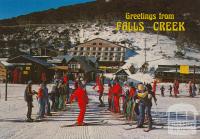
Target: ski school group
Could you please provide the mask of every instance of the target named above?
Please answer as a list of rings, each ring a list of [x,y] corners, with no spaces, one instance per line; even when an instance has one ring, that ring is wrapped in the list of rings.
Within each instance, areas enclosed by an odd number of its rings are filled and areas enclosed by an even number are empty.
[[[123,82],[118,79],[117,78],[113,80],[109,80],[108,85],[108,92],[105,92],[104,88],[105,88],[103,76],[96,76],[96,83],[92,88],[98,92],[100,102],[99,107],[104,107],[106,106],[101,98],[106,94],[108,95],[108,110],[112,112],[112,113],[116,113],[123,114],[126,119],[130,121],[137,120],[137,128],[144,128],[144,123],[148,123],[148,128],[143,131],[148,131],[152,130],[152,118],[151,114],[152,98],[157,106],[156,91],[157,81],[152,82],[152,84],[148,83],[140,83],[136,84],[132,82]],[[87,82],[82,79],[84,78],[77,78],[74,82],[74,88],[70,89],[68,77],[66,75],[61,79],[55,79],[54,83],[50,92],[48,90],[46,82],[42,82],[37,92],[32,89],[32,83],[33,82],[29,81],[26,87],[24,94],[25,101],[27,102],[28,111],[27,112],[27,121],[30,122],[36,121],[31,118],[33,103],[33,95],[36,94],[37,96],[37,100],[39,104],[38,116],[35,120],[42,120],[45,116],[52,116],[51,112],[62,111],[68,110],[66,108],[66,104],[70,104],[74,101],[77,101],[80,111],[76,122],[73,126],[83,126],[88,124],[84,122],[84,118],[87,107],[89,101],[86,88]],[[177,97],[178,92],[179,84],[177,80],[175,80],[174,85],[174,96]],[[164,89],[162,85],[161,90],[161,95]],[[49,102],[51,99],[52,103]],[[170,93],[171,96],[171,90]]]

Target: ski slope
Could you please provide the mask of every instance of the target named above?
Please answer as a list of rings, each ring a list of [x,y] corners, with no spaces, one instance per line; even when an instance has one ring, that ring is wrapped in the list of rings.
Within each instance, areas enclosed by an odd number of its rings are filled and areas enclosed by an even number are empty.
[[[9,84],[8,93],[8,101],[4,101],[4,84],[0,84],[0,90],[1,94],[0,103],[0,139],[28,139],[32,138],[37,139],[147,139],[145,138],[152,139],[189,139],[198,139],[200,134],[198,129],[195,135],[182,136],[172,135],[168,134],[168,126],[163,124],[167,124],[167,113],[168,108],[174,104],[181,103],[189,104],[193,105],[197,110],[200,114],[200,106],[199,95],[195,98],[189,98],[186,93],[185,86],[180,85],[182,90],[179,98],[169,97],[169,93],[166,88],[166,97],[160,97],[159,84],[157,90],[158,106],[153,105],[152,112],[153,120],[161,125],[154,125],[155,129],[148,133],[144,132],[143,129],[132,129],[137,125],[130,126],[122,115],[114,114],[110,113],[106,108],[98,108],[98,103],[99,105],[97,93],[92,89],[92,86],[87,86],[87,91],[89,95],[89,103],[85,117],[85,122],[89,123],[104,120],[107,124],[98,124],[90,126],[82,127],[71,127],[61,128],[61,126],[75,123],[77,115],[79,111],[77,107],[77,103],[73,103],[71,106],[67,104],[67,111],[64,111],[53,113],[53,116],[44,118],[46,119],[42,122],[38,122],[30,123],[24,122],[26,116],[26,112],[27,108],[23,96],[25,85],[21,85]],[[35,97],[34,96],[33,119],[37,116],[38,105]],[[106,86],[105,93],[103,99],[107,106],[107,99],[106,94],[108,89]],[[33,89],[37,90],[39,86],[34,84]],[[51,87],[49,84],[48,86],[49,90]],[[199,121],[199,113],[197,119]],[[199,129],[199,126],[196,127]]]

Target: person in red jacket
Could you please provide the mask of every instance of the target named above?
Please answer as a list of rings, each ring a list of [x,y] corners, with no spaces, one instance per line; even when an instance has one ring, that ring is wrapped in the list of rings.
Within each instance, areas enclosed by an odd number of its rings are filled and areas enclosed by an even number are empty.
[[[119,100],[122,93],[122,87],[120,85],[118,80],[116,80],[116,84],[113,86],[112,90],[114,98],[114,112],[119,113],[120,113],[120,107]]]
[[[99,97],[100,105],[98,106],[102,107],[106,106],[105,105],[102,99],[104,90],[104,86],[102,82],[99,77],[98,75],[96,79],[96,84],[93,88],[94,90],[97,86],[98,87],[97,90],[98,94],[99,92]]]
[[[174,83],[174,94],[176,98],[178,93],[179,95],[179,84],[178,80],[175,80]]]
[[[68,78],[66,74],[63,76],[63,80],[64,84],[67,84],[68,82]]]
[[[44,72],[42,72],[41,75],[41,80],[42,82],[46,82],[47,81],[46,77],[46,73]]]
[[[158,81],[154,80],[152,90],[153,94],[156,95],[156,90],[157,82]]]
[[[83,126],[85,123],[83,122],[86,110],[86,106],[88,103],[88,97],[86,91],[81,87],[81,83],[78,83],[78,87],[71,96],[70,99],[70,103],[72,103],[75,98],[77,99],[79,108],[80,110],[79,117],[78,115],[77,121],[75,125],[79,126]]]
[[[45,104],[44,93],[45,83],[42,83],[40,86],[39,91],[38,89],[37,97],[39,105],[39,113],[37,114],[39,114],[37,118],[38,120],[42,120],[40,119],[44,118],[45,110]]]
[[[129,92],[129,97],[130,99],[134,97],[136,93],[136,88],[133,86],[131,86]]]

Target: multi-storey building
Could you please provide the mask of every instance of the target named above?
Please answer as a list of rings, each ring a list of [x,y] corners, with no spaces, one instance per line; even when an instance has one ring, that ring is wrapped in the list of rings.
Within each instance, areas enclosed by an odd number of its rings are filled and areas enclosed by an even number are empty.
[[[94,39],[79,45],[72,48],[68,50],[68,54],[74,56],[93,56],[97,58],[100,66],[119,66],[123,64],[124,64],[125,57],[126,47],[115,44],[106,40],[99,38],[95,38],[97,39]]]

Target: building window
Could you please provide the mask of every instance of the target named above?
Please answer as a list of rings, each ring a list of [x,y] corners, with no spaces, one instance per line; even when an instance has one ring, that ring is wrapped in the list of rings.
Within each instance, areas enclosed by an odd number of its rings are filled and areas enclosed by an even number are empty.
[[[96,43],[93,43],[93,45],[96,45]]]
[[[77,55],[76,51],[75,53],[74,51],[74,55]]]
[[[120,57],[116,57],[116,60],[119,61],[120,61]]]
[[[69,68],[74,70],[79,69],[80,69],[80,64],[69,64]]]
[[[108,47],[107,48],[106,46],[105,51],[108,51]]]
[[[81,52],[80,55],[83,56],[83,52]]]
[[[95,54],[97,53],[93,52],[93,56],[97,55]]]
[[[114,51],[114,48],[111,48],[111,51]]]
[[[98,48],[99,51],[103,50],[101,49],[103,48]]]
[[[80,50],[83,51],[84,49],[82,46]]]
[[[78,47],[75,47],[75,50],[78,50]]]
[[[90,47],[87,47],[87,50],[90,50]]]
[[[98,53],[98,56],[102,55],[100,54],[102,53]]]
[[[102,43],[99,43],[99,45],[102,45]]]
[[[96,47],[93,47],[93,50],[96,50]]]
[[[121,51],[121,48],[116,49],[119,51]]]
[[[105,53],[106,57],[108,54],[109,53]]]

